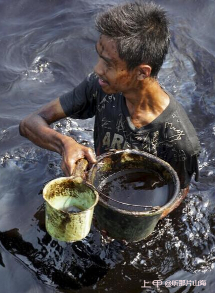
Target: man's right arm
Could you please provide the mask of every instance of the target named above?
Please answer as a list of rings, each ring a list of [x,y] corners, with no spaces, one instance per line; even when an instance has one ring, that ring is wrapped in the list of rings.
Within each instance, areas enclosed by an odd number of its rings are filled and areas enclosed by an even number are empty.
[[[79,144],[72,138],[62,134],[52,129],[49,125],[54,122],[66,117],[60,103],[59,98],[47,104],[37,111],[31,114],[21,121],[20,126],[20,134],[24,136],[40,147],[59,153],[62,157],[62,169],[67,176],[71,176],[75,165],[78,160],[82,158],[86,158],[90,163],[95,163],[96,159],[92,149]]]

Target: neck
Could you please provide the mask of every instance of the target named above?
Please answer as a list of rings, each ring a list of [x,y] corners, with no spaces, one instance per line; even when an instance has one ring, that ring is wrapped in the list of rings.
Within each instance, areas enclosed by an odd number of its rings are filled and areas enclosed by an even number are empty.
[[[169,104],[169,97],[160,86],[157,80],[151,78],[147,78],[139,84],[135,89],[135,90],[129,93],[124,93],[126,100],[126,104],[128,108],[132,121],[136,127],[140,127],[145,125],[151,122],[161,114]]]

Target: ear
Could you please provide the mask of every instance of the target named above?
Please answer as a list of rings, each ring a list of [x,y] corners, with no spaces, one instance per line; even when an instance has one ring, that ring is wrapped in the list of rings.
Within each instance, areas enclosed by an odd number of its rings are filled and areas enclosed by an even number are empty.
[[[152,68],[148,65],[142,64],[138,66],[137,74],[137,78],[138,80],[142,80],[150,76]]]

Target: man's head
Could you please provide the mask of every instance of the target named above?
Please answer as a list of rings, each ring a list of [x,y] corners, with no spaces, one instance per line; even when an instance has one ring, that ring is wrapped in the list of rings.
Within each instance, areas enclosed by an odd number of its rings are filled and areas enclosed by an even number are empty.
[[[151,68],[150,76],[156,77],[162,65],[168,50],[169,42],[169,37],[168,22],[164,11],[158,6],[153,3],[148,3],[141,1],[140,2],[130,3],[117,6],[99,15],[96,20],[96,27],[100,34],[109,38],[115,41],[119,58],[125,61],[128,70],[132,70],[141,64],[149,65]]]

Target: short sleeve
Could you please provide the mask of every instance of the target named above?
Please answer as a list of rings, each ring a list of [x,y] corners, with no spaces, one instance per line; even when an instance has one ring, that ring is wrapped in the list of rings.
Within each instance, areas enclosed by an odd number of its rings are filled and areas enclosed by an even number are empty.
[[[195,178],[195,181],[198,181],[199,177],[199,173],[198,156],[197,154],[194,155],[185,157],[187,158],[183,160],[178,160],[176,159],[172,160],[169,162],[172,167],[174,168],[178,175],[181,185],[181,189],[183,189],[187,187],[189,185],[192,178],[195,174],[194,180]]]
[[[97,88],[98,84],[96,75],[92,72],[88,77],[84,79],[81,83],[70,92],[67,93],[61,96],[60,97],[60,102],[63,109],[66,115],[72,117],[70,118],[79,119],[85,119],[93,117],[95,115],[96,105]]]

